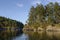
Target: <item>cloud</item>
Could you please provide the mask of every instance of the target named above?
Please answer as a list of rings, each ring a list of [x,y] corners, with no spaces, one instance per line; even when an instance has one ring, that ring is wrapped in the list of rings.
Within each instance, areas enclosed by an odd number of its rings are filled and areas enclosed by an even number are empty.
[[[32,5],[40,4],[42,2],[38,0],[36,0],[32,2]]]
[[[15,4],[18,6],[16,7],[23,7],[23,4],[19,3]]]

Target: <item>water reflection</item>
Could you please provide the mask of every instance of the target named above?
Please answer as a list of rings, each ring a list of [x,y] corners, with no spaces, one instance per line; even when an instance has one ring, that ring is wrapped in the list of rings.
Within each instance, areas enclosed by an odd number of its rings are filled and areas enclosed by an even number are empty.
[[[27,35],[23,33],[23,34],[13,39],[14,40],[28,40],[28,35]]]
[[[60,32],[52,32],[46,31],[48,32],[39,31],[41,32],[27,32],[24,34],[28,34],[28,39],[31,40],[60,40]]]
[[[10,31],[6,30],[2,30],[1,32],[0,30],[0,40],[60,40],[60,32],[57,32],[45,31],[33,32],[29,31],[31,32],[26,32],[22,33],[21,31],[17,31],[19,32],[8,30]]]
[[[22,31],[18,31],[14,30],[16,31],[6,30],[0,30],[0,40],[11,40],[15,37],[20,36],[22,33]]]

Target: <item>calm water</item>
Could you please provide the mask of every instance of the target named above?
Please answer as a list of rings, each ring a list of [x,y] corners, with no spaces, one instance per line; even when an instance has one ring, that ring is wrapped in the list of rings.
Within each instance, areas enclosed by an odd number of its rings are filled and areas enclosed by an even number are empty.
[[[60,32],[42,32],[44,31],[36,32],[29,32],[19,33],[19,34],[15,32],[10,32],[12,31],[8,32],[3,31],[1,32],[0,33],[0,40],[60,40]],[[18,35],[17,36],[17,34],[18,34]]]

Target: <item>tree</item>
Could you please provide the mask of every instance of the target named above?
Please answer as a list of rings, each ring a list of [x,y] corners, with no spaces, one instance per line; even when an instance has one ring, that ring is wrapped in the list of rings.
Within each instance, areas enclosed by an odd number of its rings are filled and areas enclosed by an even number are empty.
[[[14,20],[4,17],[0,16],[0,27],[5,28],[5,27],[8,28],[6,27],[13,28],[11,27],[19,28],[23,28],[24,26],[21,22]]]
[[[56,2],[54,5],[54,12],[55,10],[54,14],[56,23],[58,23],[59,25],[60,21],[60,5]]]
[[[33,22],[36,20],[34,18],[35,14],[34,16],[35,8],[32,6],[30,10],[28,22],[29,27],[30,26],[34,24]]]
[[[49,4],[45,5],[45,6],[41,4],[36,6],[37,7],[32,6],[29,13],[29,16],[27,24],[30,26],[28,27],[35,27],[36,28],[41,27],[45,29],[46,31],[46,27],[49,25],[55,26],[53,25],[60,23],[60,5],[56,2],[54,3],[50,2]]]

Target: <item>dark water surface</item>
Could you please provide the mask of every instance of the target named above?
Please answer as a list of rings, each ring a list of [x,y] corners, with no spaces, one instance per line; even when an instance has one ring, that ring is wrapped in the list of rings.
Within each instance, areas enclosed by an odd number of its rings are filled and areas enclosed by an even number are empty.
[[[52,31],[48,32],[50,31],[45,32],[41,31],[37,32],[23,32],[25,33],[19,32],[18,33],[15,31],[16,32],[12,31],[7,30],[9,31],[4,31],[0,32],[0,40],[60,40],[60,32],[50,32]]]

